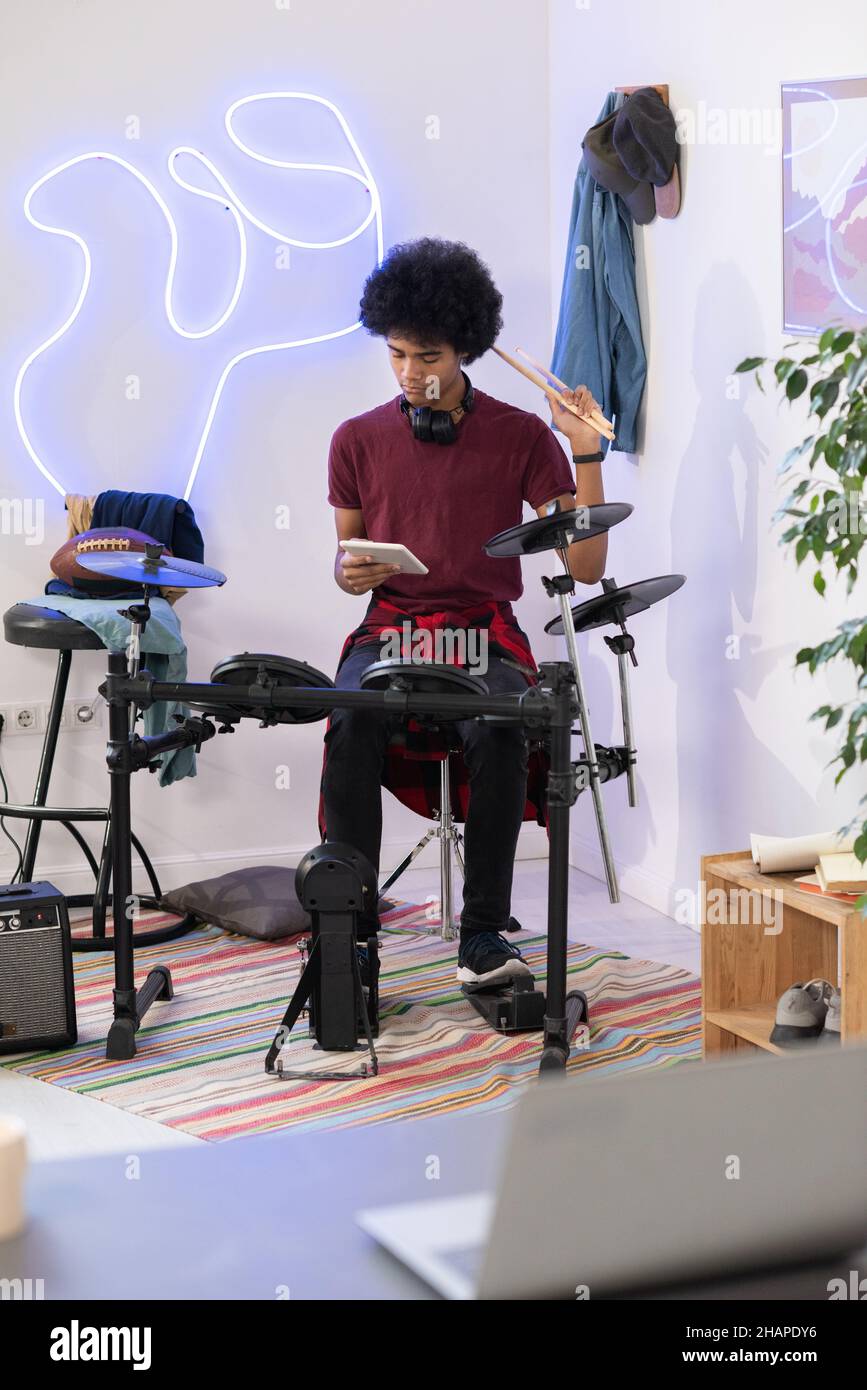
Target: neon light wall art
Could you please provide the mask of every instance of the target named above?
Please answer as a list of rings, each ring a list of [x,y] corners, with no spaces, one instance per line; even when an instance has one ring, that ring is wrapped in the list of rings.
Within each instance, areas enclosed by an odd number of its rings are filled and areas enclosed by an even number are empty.
[[[382,211],[377,185],[363,154],[338,106],[323,97],[303,92],[267,92],[243,97],[230,105],[225,114],[225,128],[230,140],[247,158],[279,170],[299,170],[335,174],[357,181],[368,193],[369,209],[362,221],[343,236],[327,241],[302,240],[260,218],[244,203],[213,161],[200,151],[185,145],[172,148],[167,159],[168,175],[180,189],[227,208],[233,219],[237,237],[237,271],[231,292],[219,315],[205,326],[194,330],[181,324],[174,310],[174,283],[179,247],[178,228],[169,206],[154,183],[125,158],[107,151],[91,151],[74,156],[40,176],[27,191],[23,204],[26,218],[36,230],[72,241],[81,251],[81,280],[72,309],[60,325],[22,361],[15,378],[13,404],[16,423],[24,447],[39,472],[62,497],[72,489],[63,483],[55,466],[39,456],[27,430],[24,407],[24,388],[29,368],[71,330],[85,303],[91,281],[92,257],[88,243],[73,230],[41,220],[33,209],[40,192],[63,172],[88,161],[101,160],[112,163],[143,186],[161,212],[168,234],[168,257],[162,302],[171,331],[186,339],[203,339],[220,333],[232,317],[243,295],[248,263],[248,226],[281,245],[324,252],[353,241],[373,225],[376,242],[376,264],[383,260]],[[333,114],[358,164],[357,169],[338,164],[302,162],[273,158],[241,140],[234,127],[235,114],[254,103],[288,101],[317,103]],[[219,372],[206,407],[200,433],[190,463],[183,497],[188,500],[200,470],[227,380],[241,362],[259,355],[303,347],[349,335],[361,326],[357,320],[337,330],[287,341],[260,343],[230,356]],[[196,161],[219,188],[217,192],[184,179],[176,166],[182,156]]]

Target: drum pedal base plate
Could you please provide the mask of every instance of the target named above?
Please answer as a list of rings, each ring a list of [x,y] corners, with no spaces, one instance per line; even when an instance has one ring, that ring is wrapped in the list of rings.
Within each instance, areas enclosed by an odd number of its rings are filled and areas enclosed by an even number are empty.
[[[502,987],[489,990],[462,990],[464,996],[488,1023],[496,1030],[504,1033],[539,1030],[543,1028],[546,1006],[546,995],[535,989],[532,979],[525,982],[514,982],[507,988]]]

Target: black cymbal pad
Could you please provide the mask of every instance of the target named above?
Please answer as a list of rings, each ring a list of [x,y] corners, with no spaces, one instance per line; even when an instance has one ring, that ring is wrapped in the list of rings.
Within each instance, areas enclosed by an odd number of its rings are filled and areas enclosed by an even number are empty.
[[[626,585],[593,597],[571,609],[574,631],[579,632],[611,624],[616,625],[675,593],[685,582],[685,575],[668,575],[651,578]],[[558,616],[546,625],[544,630],[547,634],[562,636],[564,632],[562,617]]]
[[[512,527],[496,535],[483,546],[484,552],[494,557],[514,557],[567,547],[573,543],[600,535],[626,519],[633,511],[632,505],[623,503],[601,503],[559,512]]]

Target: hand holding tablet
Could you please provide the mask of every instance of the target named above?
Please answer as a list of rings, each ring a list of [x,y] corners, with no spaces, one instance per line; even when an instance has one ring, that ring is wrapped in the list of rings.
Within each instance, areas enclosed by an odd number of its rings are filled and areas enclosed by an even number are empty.
[[[430,570],[403,544],[370,541],[366,539],[354,539],[339,541],[339,547],[352,557],[370,556],[375,564],[386,566],[397,566],[399,572],[415,574],[427,574]]]

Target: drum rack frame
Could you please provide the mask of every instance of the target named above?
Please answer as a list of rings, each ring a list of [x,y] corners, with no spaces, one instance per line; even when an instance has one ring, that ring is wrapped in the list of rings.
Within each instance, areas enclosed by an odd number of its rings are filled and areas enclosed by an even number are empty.
[[[112,1022],[105,1047],[108,1060],[127,1060],[136,1055],[136,1033],[152,1003],[173,997],[171,975],[166,965],[153,966],[139,989],[135,987],[130,799],[132,773],[147,768],[155,771],[160,754],[181,747],[199,748],[219,731],[211,719],[223,720],[219,732],[227,731],[238,718],[238,706],[244,706],[244,717],[266,718],[277,709],[365,708],[403,716],[436,715],[455,719],[489,717],[543,730],[548,734],[549,766],[547,781],[549,856],[547,916],[547,975],[540,1072],[564,1073],[575,1029],[583,1013],[584,997],[567,994],[567,935],[570,811],[579,794],[578,773],[571,760],[571,729],[579,710],[574,671],[570,662],[546,662],[539,667],[539,682],[520,693],[492,695],[408,691],[392,688],[374,691],[327,688],[156,681],[145,668],[129,675],[125,652],[110,652],[107,677],[99,689],[109,708],[109,736],[106,758],[110,781],[110,794],[115,981]],[[135,713],[158,701],[173,701],[204,710],[201,715],[184,717],[175,730],[146,737],[135,732]]]

